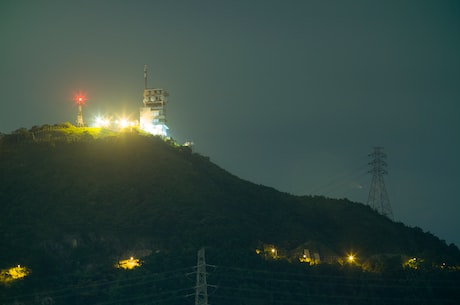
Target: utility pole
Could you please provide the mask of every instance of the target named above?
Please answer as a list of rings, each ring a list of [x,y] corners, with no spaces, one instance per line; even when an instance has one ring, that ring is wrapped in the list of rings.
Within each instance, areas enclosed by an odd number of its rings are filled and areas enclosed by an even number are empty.
[[[386,168],[387,164],[385,161],[386,157],[386,154],[382,152],[383,147],[374,147],[374,152],[368,155],[373,158],[369,165],[372,165],[372,169],[368,172],[372,174],[372,180],[368,197],[367,204],[375,210],[381,214],[388,217],[388,218],[393,219],[393,215],[387,191],[384,182],[383,175],[387,174]]]
[[[195,293],[195,305],[208,305],[207,283],[206,276],[206,271],[205,252],[205,248],[201,248],[197,254],[197,269]]]

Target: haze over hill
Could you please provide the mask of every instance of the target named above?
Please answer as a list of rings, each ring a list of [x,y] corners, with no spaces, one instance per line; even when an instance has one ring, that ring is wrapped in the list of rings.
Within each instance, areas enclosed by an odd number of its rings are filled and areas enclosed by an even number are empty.
[[[149,84],[167,89],[171,95],[167,110],[168,125],[178,143],[194,140],[196,151],[211,157],[214,162],[239,177],[297,195],[324,194],[334,198],[346,197],[355,202],[366,202],[370,179],[367,155],[375,145],[383,146],[388,156],[389,172],[386,181],[395,219],[409,225],[422,227],[450,243],[460,244],[458,187],[460,183],[460,142],[455,140],[460,129],[460,34],[460,2],[456,0],[431,1],[409,0],[368,1],[318,0],[243,0],[221,1],[145,0],[13,1],[3,0],[0,5],[1,66],[2,94],[0,117],[0,132],[9,133],[19,128],[64,121],[76,122],[77,109],[72,100],[74,92],[87,92],[88,102],[84,111],[85,121],[102,114],[137,116],[142,105],[143,65],[149,65]],[[337,175],[349,177],[331,186]]]
[[[454,269],[460,264],[460,250],[454,245],[448,245],[432,234],[394,222],[364,204],[318,196],[295,196],[261,185],[242,180],[212,163],[209,158],[192,152],[190,147],[180,146],[173,141],[141,134],[136,131],[116,133],[96,128],[75,128],[69,124],[19,130],[0,139],[0,200],[2,207],[0,218],[0,248],[9,250],[0,252],[1,268],[21,264],[34,270],[24,284],[45,289],[38,281],[45,278],[56,285],[57,279],[66,279],[69,274],[79,273],[95,280],[119,261],[133,256],[147,262],[152,262],[161,258],[171,266],[179,267],[192,264],[197,248],[206,247],[216,263],[238,267],[261,266],[265,260],[289,263],[292,268],[304,260],[302,271],[308,266],[343,266],[348,255],[352,254],[359,258],[353,263],[358,269],[376,274],[399,274],[413,257],[419,260],[413,267],[429,270]],[[7,289],[2,292],[8,297],[12,292]],[[147,268],[169,268],[164,265]]]

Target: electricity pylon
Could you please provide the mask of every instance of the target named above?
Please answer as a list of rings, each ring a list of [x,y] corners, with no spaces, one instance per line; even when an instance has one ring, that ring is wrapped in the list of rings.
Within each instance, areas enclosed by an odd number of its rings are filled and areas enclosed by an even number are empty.
[[[383,177],[387,172],[385,168],[387,164],[384,159],[386,159],[386,154],[382,152],[383,147],[374,147],[374,152],[368,155],[374,159],[368,164],[372,166],[372,170],[368,171],[373,174],[367,204],[375,210],[381,214],[388,217],[388,218],[393,219],[393,215],[387,191],[385,185]]]
[[[201,248],[198,252],[197,257],[197,266],[196,277],[195,298],[195,305],[208,305],[207,283],[206,276],[205,248]]]

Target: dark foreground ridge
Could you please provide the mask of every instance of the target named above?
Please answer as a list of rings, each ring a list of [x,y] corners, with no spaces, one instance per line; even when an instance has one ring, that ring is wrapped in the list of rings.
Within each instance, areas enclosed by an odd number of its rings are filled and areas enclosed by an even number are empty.
[[[52,304],[193,304],[194,282],[193,267],[196,263],[196,250],[206,246],[207,261],[216,265],[209,273],[209,282],[218,286],[210,296],[215,304],[430,304],[454,304],[460,299],[459,280],[460,251],[454,244],[449,245],[419,228],[411,228],[382,216],[363,204],[317,196],[295,196],[239,179],[211,162],[208,158],[192,152],[189,147],[178,145],[173,141],[143,134],[135,130],[115,132],[93,128],[76,128],[69,124],[22,129],[0,137],[0,304],[38,304],[43,301]]]

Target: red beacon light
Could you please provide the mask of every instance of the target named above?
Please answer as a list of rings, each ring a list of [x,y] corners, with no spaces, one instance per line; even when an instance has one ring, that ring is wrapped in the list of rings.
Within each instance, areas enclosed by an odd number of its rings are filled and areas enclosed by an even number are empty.
[[[84,95],[80,94],[78,95],[74,98],[75,102],[79,105],[83,105],[87,99],[86,98]]]

